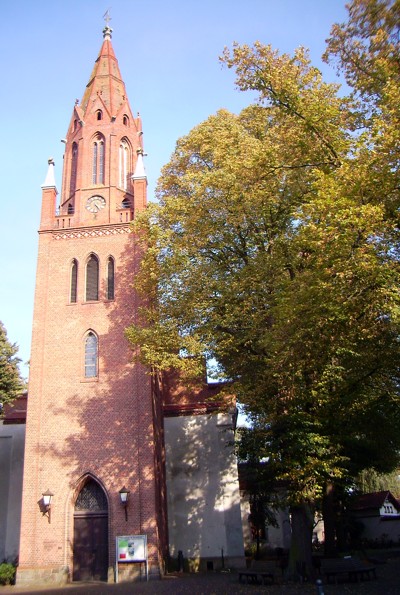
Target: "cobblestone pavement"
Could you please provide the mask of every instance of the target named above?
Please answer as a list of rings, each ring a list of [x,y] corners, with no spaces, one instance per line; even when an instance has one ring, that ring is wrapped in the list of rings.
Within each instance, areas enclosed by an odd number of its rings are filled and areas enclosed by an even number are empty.
[[[152,580],[148,582],[125,583],[119,584],[90,583],[77,586],[73,584],[60,588],[36,588],[0,587],[0,595],[31,593],[35,595],[131,595],[151,594],[192,595],[233,595],[248,594],[257,595],[261,594],[278,595],[318,595],[316,584],[293,584],[287,583],[275,585],[255,585],[239,584],[237,573],[225,573],[189,574],[176,574],[170,575],[161,580]],[[400,557],[393,557],[382,563],[377,565],[377,580],[365,581],[357,583],[347,583],[323,585],[323,595],[400,595]]]

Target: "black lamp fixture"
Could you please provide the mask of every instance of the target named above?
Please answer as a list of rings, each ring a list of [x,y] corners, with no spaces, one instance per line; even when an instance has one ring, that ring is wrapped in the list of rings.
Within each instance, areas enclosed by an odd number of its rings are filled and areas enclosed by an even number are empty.
[[[120,499],[121,503],[125,510],[125,518],[126,522],[128,520],[127,509],[128,501],[130,492],[125,486],[119,491]]]
[[[48,521],[50,524],[51,520],[51,504],[52,498],[54,494],[48,489],[48,490],[42,493],[42,496],[43,510],[42,514],[48,516]]]

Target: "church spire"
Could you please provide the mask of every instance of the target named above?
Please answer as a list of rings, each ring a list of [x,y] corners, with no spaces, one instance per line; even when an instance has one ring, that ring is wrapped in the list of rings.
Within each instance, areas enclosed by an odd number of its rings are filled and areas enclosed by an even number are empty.
[[[103,30],[103,43],[88,82],[80,107],[84,116],[91,101],[98,97],[101,99],[110,117],[115,117],[123,104],[127,101],[126,89],[120,72],[118,63],[113,48],[111,40],[112,34],[112,30],[108,23],[111,17],[107,16],[108,10],[105,16],[107,24]]]
[[[103,42],[93,68],[81,102],[76,101],[65,141],[65,155],[63,169],[63,180],[60,204],[60,216],[68,215],[68,224],[72,226],[83,225],[93,225],[129,222],[134,216],[135,211],[145,208],[147,183],[142,162],[142,126],[140,117],[132,114],[125,87],[111,41],[112,30],[109,24],[110,18],[108,12],[104,16],[106,23],[103,32]],[[140,172],[139,181],[132,176]],[[99,207],[93,214],[93,203]]]

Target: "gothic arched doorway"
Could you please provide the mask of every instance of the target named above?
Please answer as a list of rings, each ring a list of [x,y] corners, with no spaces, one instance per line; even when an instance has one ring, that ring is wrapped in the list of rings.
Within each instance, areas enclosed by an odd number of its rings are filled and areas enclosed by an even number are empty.
[[[108,505],[106,496],[103,489],[94,479],[90,478],[83,486],[75,502],[74,519],[73,575],[73,581],[107,580],[108,568]]]

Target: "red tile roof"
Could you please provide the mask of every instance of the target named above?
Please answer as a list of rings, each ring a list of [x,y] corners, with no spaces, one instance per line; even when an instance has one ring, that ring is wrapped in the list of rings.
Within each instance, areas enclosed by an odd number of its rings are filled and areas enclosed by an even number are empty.
[[[378,509],[382,507],[386,500],[387,500],[396,507],[396,509],[400,510],[399,502],[394,497],[390,491],[381,491],[377,492],[360,495],[351,508],[354,510],[359,510]]]
[[[2,418],[1,418],[4,424],[26,424],[27,400],[28,393],[26,392],[21,395],[14,401],[10,404],[5,404],[4,409],[4,414]]]

